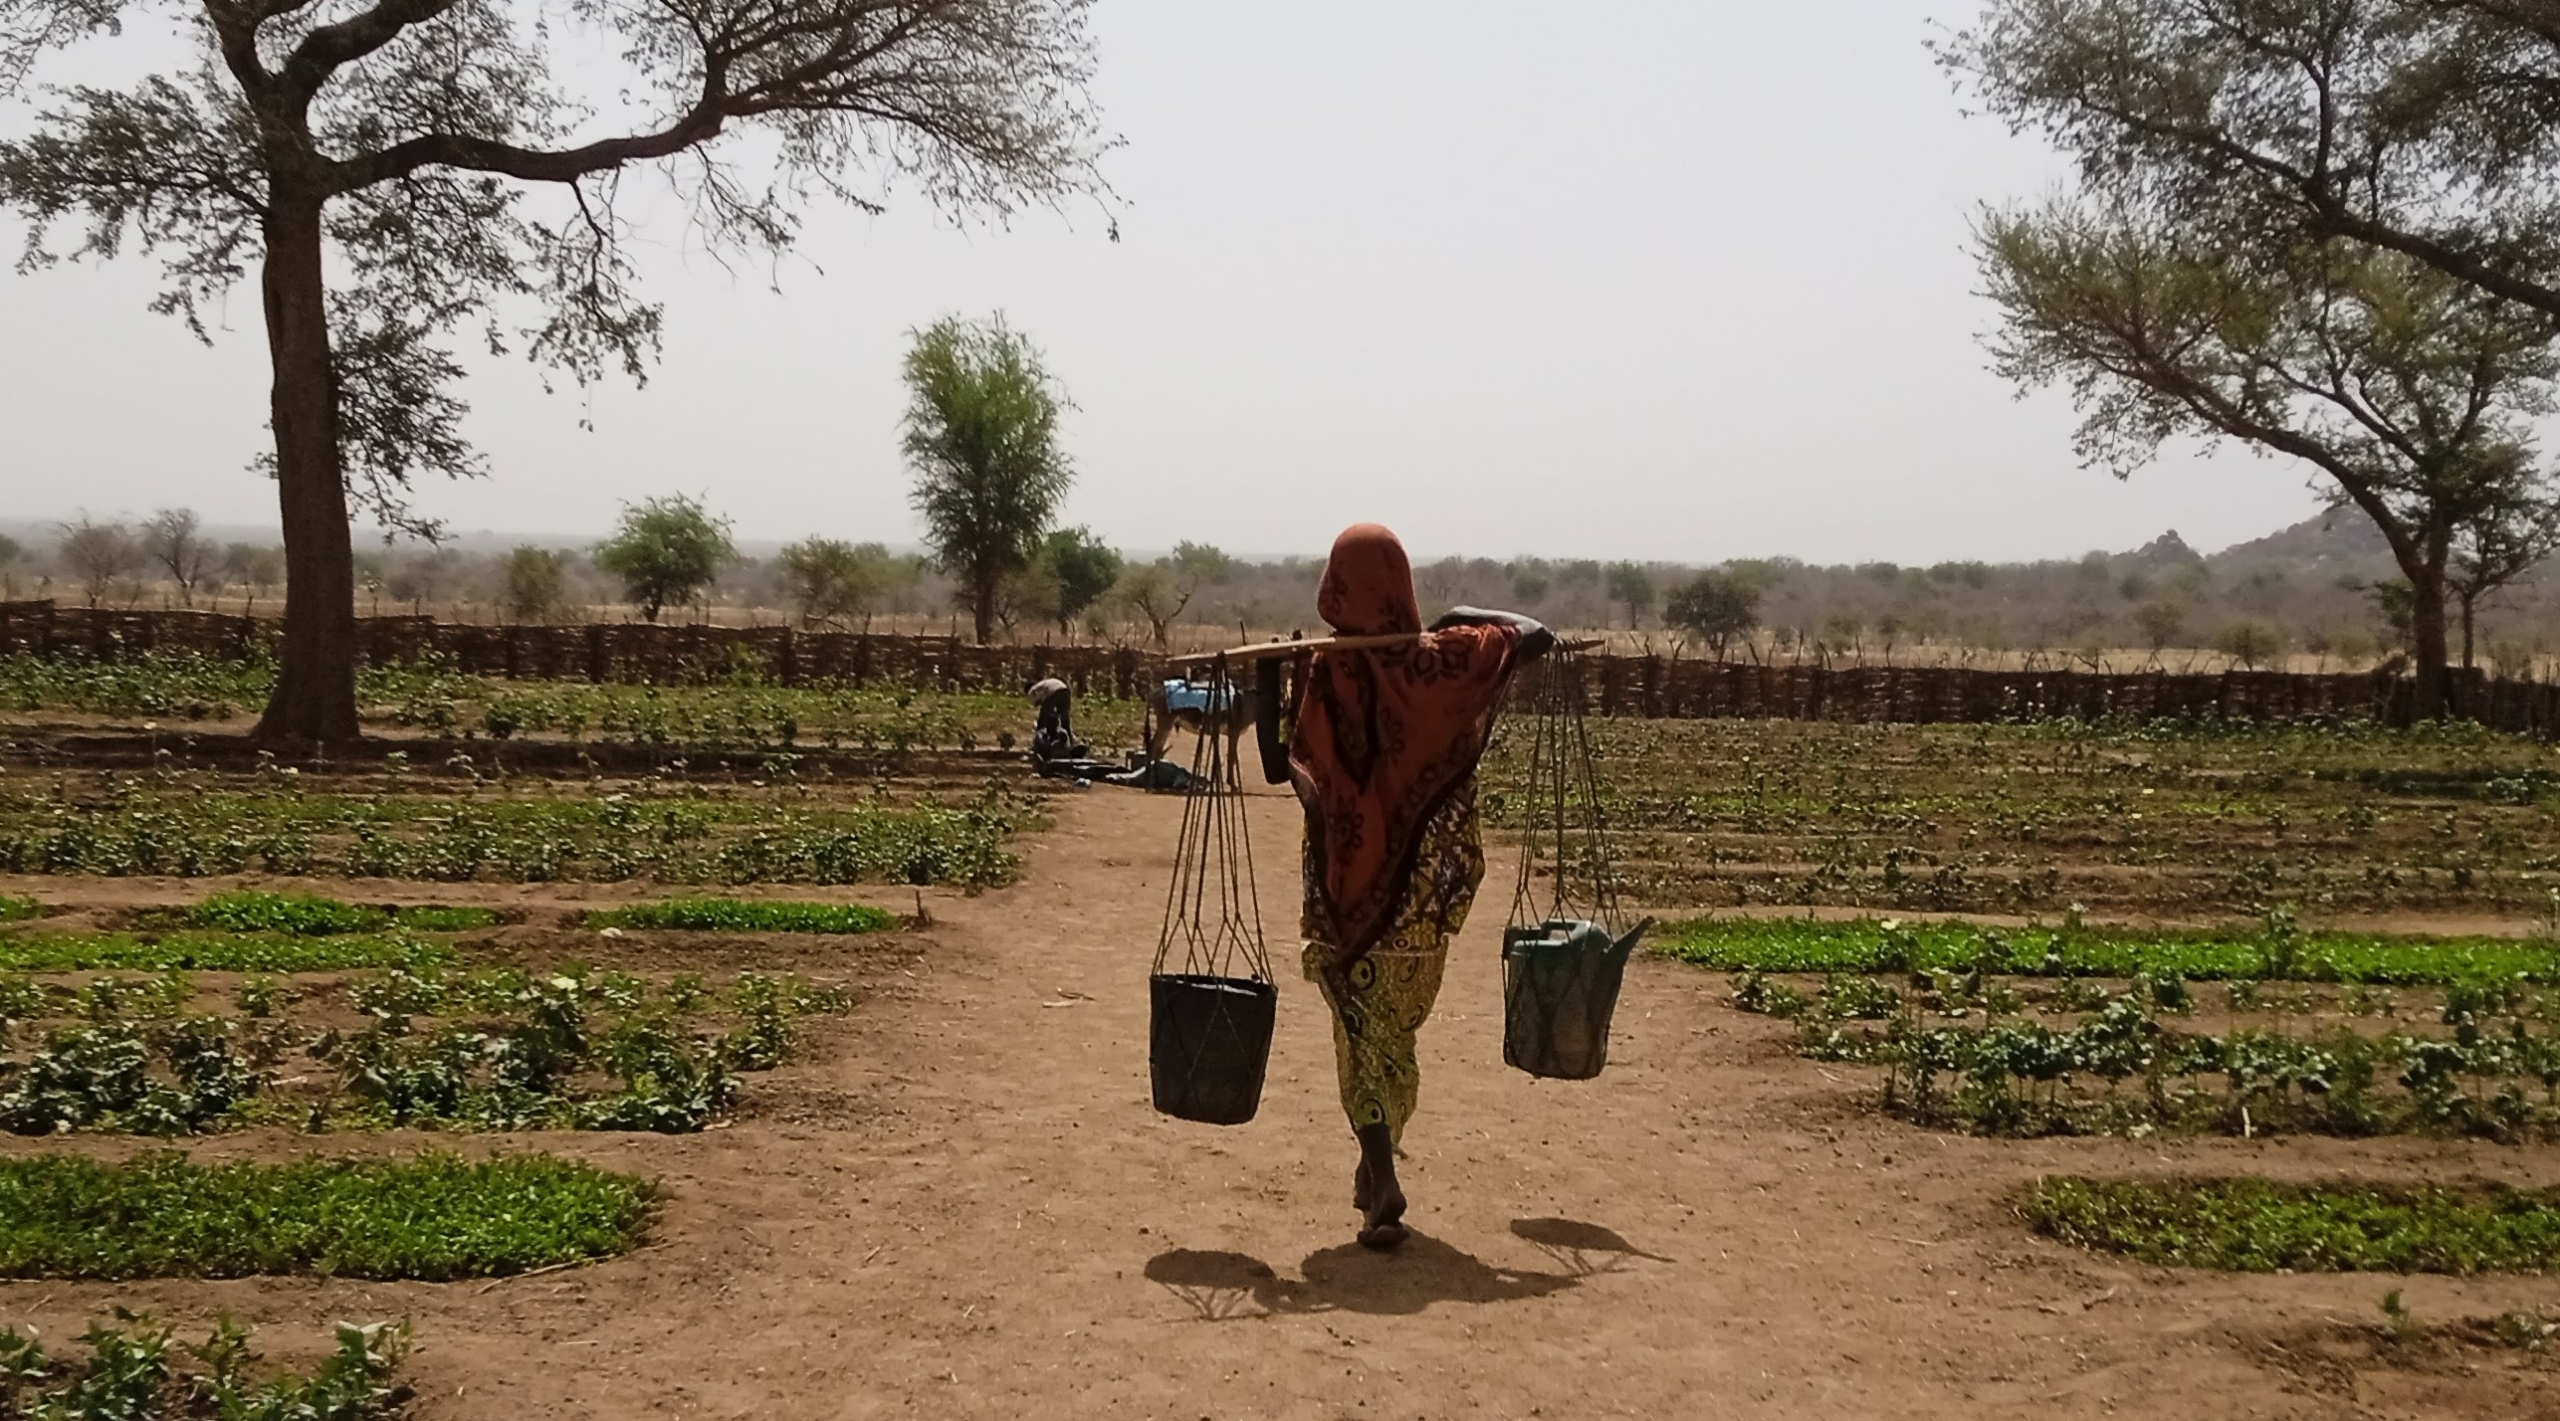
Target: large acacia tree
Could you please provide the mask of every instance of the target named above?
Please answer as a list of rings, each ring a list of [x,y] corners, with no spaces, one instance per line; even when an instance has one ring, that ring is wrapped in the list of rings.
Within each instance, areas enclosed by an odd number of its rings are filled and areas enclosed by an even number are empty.
[[[2547,400],[2548,346],[2560,328],[2560,4],[2552,0],[1992,0],[1939,53],[1970,99],[2020,132],[2042,135],[2076,161],[2082,200],[2112,217],[2104,235],[2072,216],[1995,221],[1986,248],[1994,292],[2009,310],[2003,361],[2014,376],[2072,382],[2110,454],[2157,443],[2162,432],[2211,432],[2310,460],[2383,531],[2410,582],[2420,707],[2442,707],[2446,594],[2461,605],[2467,665],[2473,604],[2548,552],[2560,507],[2518,424]]]
[[[776,254],[791,246],[803,202],[830,199],[873,209],[903,180],[949,212],[994,216],[1097,188],[1086,0],[409,0],[0,0],[0,99],[15,95],[50,53],[91,37],[170,20],[199,55],[196,64],[120,88],[54,87],[31,133],[0,143],[0,200],[31,220],[28,262],[117,255],[131,245],[160,256],[166,283],[155,305],[205,336],[205,308],[255,273],[273,374],[269,414],[289,576],[282,669],[258,733],[270,739],[340,741],[357,736],[351,497],[390,526],[419,526],[405,496],[418,474],[482,472],[463,433],[457,336],[590,382],[614,367],[640,379],[658,351],[661,311],[634,291],[624,178],[639,170],[662,175],[713,251]],[[555,61],[553,46],[595,59]]]
[[[2124,475],[2173,438],[2234,439],[2308,463],[2330,499],[2358,508],[2380,530],[2411,588],[2416,711],[2434,717],[2446,709],[2446,595],[2458,545],[2555,503],[2551,477],[2533,454],[2533,422],[2552,412],[2560,361],[2539,315],[2398,253],[2336,241],[2267,247],[2221,234],[2161,227],[2123,209],[2058,203],[2041,210],[1997,215],[1985,224],[1980,250],[1988,294],[2003,311],[1993,346],[1997,370],[2024,386],[2063,385],[2084,415],[2078,441],[2089,460]]]

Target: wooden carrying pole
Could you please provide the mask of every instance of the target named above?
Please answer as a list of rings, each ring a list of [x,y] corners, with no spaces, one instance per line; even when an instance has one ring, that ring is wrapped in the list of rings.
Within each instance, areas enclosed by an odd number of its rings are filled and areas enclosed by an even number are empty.
[[[1405,645],[1419,640],[1423,633],[1398,633],[1381,635],[1320,637],[1252,644],[1223,651],[1179,658],[1187,664],[1200,664],[1222,659],[1234,662],[1249,662],[1318,652],[1375,649]],[[1599,638],[1557,643],[1557,650],[1568,652],[1587,651],[1603,645]]]
[[[1345,651],[1380,648],[1410,644],[1420,639],[1420,632],[1381,635],[1321,637],[1253,644],[1216,653],[1207,653],[1181,658],[1186,663],[1204,663],[1220,659],[1249,662],[1323,651]]]

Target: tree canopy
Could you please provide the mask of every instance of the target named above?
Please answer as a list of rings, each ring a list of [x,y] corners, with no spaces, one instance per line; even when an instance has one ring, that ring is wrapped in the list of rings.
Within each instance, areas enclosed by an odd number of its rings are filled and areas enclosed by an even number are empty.
[[[1650,570],[1640,563],[1620,562],[1610,565],[1606,572],[1605,583],[1609,599],[1625,608],[1631,627],[1638,625],[1645,614],[1651,611],[1658,597],[1658,588]]]
[[[65,527],[56,549],[56,558],[73,573],[84,593],[88,605],[95,608],[117,583],[143,564],[145,553],[122,522],[96,523],[85,515]]]
[[[1044,608],[1062,632],[1069,630],[1075,619],[1088,611],[1119,582],[1126,562],[1119,553],[1102,543],[1087,527],[1077,527],[1050,531],[1041,548],[1037,568],[1044,590]]]
[[[1032,343],[1000,319],[974,323],[953,316],[915,334],[903,369],[910,393],[903,447],[916,479],[912,500],[927,525],[927,537],[941,566],[960,582],[979,643],[987,642],[993,633],[1008,583],[1031,565],[1073,479],[1073,467],[1058,443],[1058,420],[1065,403]]]
[[[214,548],[200,536],[200,516],[191,508],[163,508],[143,523],[139,540],[144,553],[166,573],[179,592],[182,605],[192,606],[197,587],[214,567]]]
[[[1183,575],[1178,564],[1167,558],[1127,569],[1112,595],[1147,623],[1152,643],[1160,652],[1169,649],[1170,628],[1182,615],[1196,595],[1196,586]]]
[[[256,277],[271,369],[269,415],[289,577],[281,669],[259,733],[270,738],[341,740],[356,736],[350,495],[389,526],[423,526],[408,493],[419,475],[484,472],[464,432],[462,341],[587,382],[616,370],[640,379],[658,354],[662,313],[640,293],[630,253],[645,176],[655,175],[713,255],[775,258],[791,249],[805,204],[834,201],[876,211],[904,185],[950,214],[999,216],[1102,189],[1094,164],[1105,143],[1090,103],[1089,0],[605,0],[559,8],[437,0],[207,0],[159,10],[128,0],[0,0],[0,99],[13,98],[55,52],[117,34],[146,55],[164,16],[193,47],[190,60],[116,88],[81,83],[49,90],[27,133],[0,142],[0,202],[29,221],[28,264],[138,252],[161,262],[159,308],[204,339],[235,284]]]
[[[777,556],[778,568],[785,594],[805,625],[836,623],[867,612],[894,581],[894,560],[881,543],[853,544],[835,539],[812,537],[784,547]]]
[[[2560,318],[2560,231],[2550,219],[2560,192],[2560,10],[2544,0],[1996,0],[1938,50],[1971,99],[2018,131],[2045,137],[2077,162],[2083,189],[2142,204],[2162,219],[2281,246],[2337,239],[2392,253],[2508,301]]]
[[[1754,578],[1732,571],[1706,571],[1674,590],[1663,603],[1664,622],[1703,639],[1720,662],[1732,641],[1749,635],[1758,625],[1762,588]]]
[[[514,547],[504,557],[501,572],[503,600],[509,619],[521,623],[537,623],[549,617],[561,600],[570,553],[527,544]]]
[[[721,568],[736,558],[727,519],[711,516],[700,501],[681,494],[625,506],[617,534],[594,550],[595,564],[621,581],[630,600],[639,607],[644,620],[655,622],[666,605],[686,603],[713,582]]]

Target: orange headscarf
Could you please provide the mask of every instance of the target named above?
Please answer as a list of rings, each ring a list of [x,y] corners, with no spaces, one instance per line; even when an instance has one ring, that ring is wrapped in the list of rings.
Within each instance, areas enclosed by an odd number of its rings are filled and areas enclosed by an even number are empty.
[[[1334,926],[1333,944],[1345,962],[1366,953],[1389,927],[1412,874],[1422,830],[1476,767],[1491,734],[1502,691],[1515,662],[1522,633],[1511,626],[1469,625],[1425,634],[1412,644],[1374,650],[1316,653],[1298,686],[1290,755],[1291,777],[1309,818],[1310,873]],[[1318,594],[1318,612],[1344,637],[1422,631],[1407,554],[1393,533],[1378,524],[1348,528],[1335,542]]]

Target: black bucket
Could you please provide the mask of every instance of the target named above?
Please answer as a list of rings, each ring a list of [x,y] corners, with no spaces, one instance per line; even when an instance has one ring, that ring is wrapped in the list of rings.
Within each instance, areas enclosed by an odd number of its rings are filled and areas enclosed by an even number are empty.
[[[1536,926],[1506,929],[1503,952],[1506,1019],[1504,1059],[1508,1065],[1540,1077],[1575,1080],[1595,1078],[1605,1067],[1610,1026],[1628,956],[1645,925],[1614,941],[1597,923],[1559,918]]]
[[[1243,1124],[1255,1117],[1264,1082],[1276,1015],[1276,987],[1267,981],[1206,975],[1158,974],[1151,976],[1151,1069],[1155,1109],[1177,1118],[1215,1125]]]

